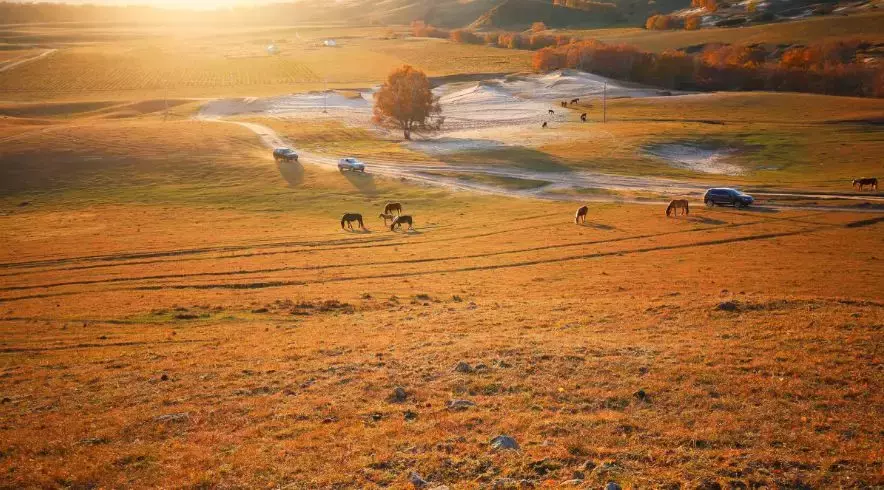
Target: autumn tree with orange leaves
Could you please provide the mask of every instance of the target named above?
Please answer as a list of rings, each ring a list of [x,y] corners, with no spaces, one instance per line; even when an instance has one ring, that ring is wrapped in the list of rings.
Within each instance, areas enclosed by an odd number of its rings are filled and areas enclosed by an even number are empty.
[[[385,127],[402,130],[406,140],[410,140],[412,132],[425,132],[438,130],[443,122],[440,105],[437,98],[433,96],[428,78],[423,72],[410,66],[406,65],[393,71],[388,77],[386,81],[374,96],[375,102],[373,112],[373,119],[375,123]]]

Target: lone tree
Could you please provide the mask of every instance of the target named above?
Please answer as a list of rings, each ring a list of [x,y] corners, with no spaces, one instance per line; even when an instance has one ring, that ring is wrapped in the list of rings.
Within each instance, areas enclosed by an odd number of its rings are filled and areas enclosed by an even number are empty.
[[[423,72],[410,66],[406,65],[390,73],[387,80],[374,96],[375,100],[373,115],[374,122],[385,127],[402,129],[405,139],[410,140],[412,132],[431,131],[438,130],[444,120],[441,116],[441,108],[437,99],[433,96],[428,79]]]

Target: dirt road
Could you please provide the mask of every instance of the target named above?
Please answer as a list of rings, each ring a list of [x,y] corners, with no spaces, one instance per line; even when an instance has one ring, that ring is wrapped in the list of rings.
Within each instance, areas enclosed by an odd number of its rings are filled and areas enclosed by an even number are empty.
[[[4,65],[0,66],[0,72],[7,71],[16,67],[45,57],[57,51],[57,49],[49,49],[41,53],[34,56],[23,59],[10,61]]]
[[[560,172],[538,171],[511,166],[468,166],[412,164],[405,166],[399,163],[367,161],[371,174],[392,178],[405,179],[427,185],[513,197],[590,202],[628,202],[657,205],[666,201],[662,199],[630,199],[613,195],[597,195],[591,196],[568,194],[567,191],[590,189],[617,192],[640,192],[670,196],[677,195],[699,198],[707,188],[708,184],[651,177],[626,176],[579,170]],[[271,128],[257,123],[226,120],[216,116],[199,115],[200,120],[220,122],[240,125],[254,132],[268,148],[285,147],[297,148]],[[852,200],[884,205],[884,197],[870,196],[777,192],[755,192],[754,196],[799,199],[832,200]],[[463,179],[476,176],[485,176],[538,182],[536,187],[515,189],[489,183],[470,182]],[[337,158],[309,152],[298,151],[302,161],[332,170],[337,170]],[[832,211],[884,213],[884,209],[829,206],[825,208]],[[763,207],[770,209],[820,209],[814,206],[780,205]]]

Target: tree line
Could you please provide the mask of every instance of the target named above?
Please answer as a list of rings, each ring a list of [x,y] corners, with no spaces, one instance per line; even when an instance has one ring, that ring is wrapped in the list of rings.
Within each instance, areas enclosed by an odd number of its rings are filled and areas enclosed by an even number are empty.
[[[760,45],[710,45],[694,55],[675,50],[658,53],[647,52],[626,44],[608,44],[594,40],[581,40],[569,36],[544,33],[539,24],[526,33],[506,32],[477,33],[466,29],[445,30],[416,21],[412,26],[412,34],[421,37],[436,37],[462,43],[491,45],[503,48],[537,50],[533,58],[533,70],[544,72],[567,68],[579,69],[609,77],[672,89],[689,90],[759,90],[805,92],[847,96],[884,97],[884,67],[865,62],[863,53],[872,47],[871,43],[860,40],[826,41],[774,51]]]
[[[871,97],[884,97],[884,68],[866,63],[863,54],[872,44],[861,40],[829,41],[788,48],[781,52],[772,52],[762,45],[712,45],[693,55],[674,50],[657,53],[642,51],[633,46],[618,44],[608,44],[593,40],[584,40],[538,50],[533,57],[533,69],[543,72],[567,68],[575,68],[613,78],[674,89],[693,90],[760,90],[805,92],[835,95]]]

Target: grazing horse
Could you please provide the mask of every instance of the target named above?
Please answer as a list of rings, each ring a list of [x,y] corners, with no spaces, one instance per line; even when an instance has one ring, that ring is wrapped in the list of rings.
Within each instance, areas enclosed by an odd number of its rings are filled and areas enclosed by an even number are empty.
[[[568,104],[567,102],[563,101],[562,100],[561,105],[563,108],[567,108]]]
[[[387,203],[384,209],[384,214],[392,214],[393,211],[396,211],[397,214],[401,214],[402,208],[402,207],[401,203],[397,202],[390,202],[392,203]]]
[[[411,230],[413,229],[413,220],[411,216],[407,215],[400,215],[395,217],[390,228],[391,231],[395,231],[396,227],[401,227],[402,224],[408,224],[408,229]]]
[[[345,213],[341,219],[341,228],[345,230],[345,223],[351,230],[353,229],[352,222],[357,221],[360,228],[365,229],[363,221],[362,215],[357,213]]]
[[[387,225],[387,221],[391,219],[391,221],[395,219],[395,215],[391,214],[383,214],[383,213],[378,215],[378,217],[383,219],[386,227]]]
[[[572,105],[580,103],[579,102],[579,98],[575,98],[570,101],[570,102]]]
[[[542,128],[546,128],[548,127],[548,123],[544,121],[542,124]]]
[[[860,179],[856,179],[852,181],[852,184],[855,189],[862,191],[865,186],[869,186],[871,190],[878,190],[878,178],[862,178]]]
[[[584,114],[581,114],[580,118],[582,122],[586,122],[587,120],[587,113],[582,113]]]
[[[676,217],[679,209],[683,210],[685,215],[689,215],[689,204],[688,200],[672,200],[667,207],[666,212],[667,217],[671,215],[669,214],[673,212]]]
[[[575,215],[575,224],[577,224],[581,222],[581,218],[584,224],[585,224],[587,213],[588,215],[588,207],[589,206],[586,205],[579,207]]]
[[[555,111],[551,109],[549,109],[548,112],[549,115],[554,115],[555,113]]]

